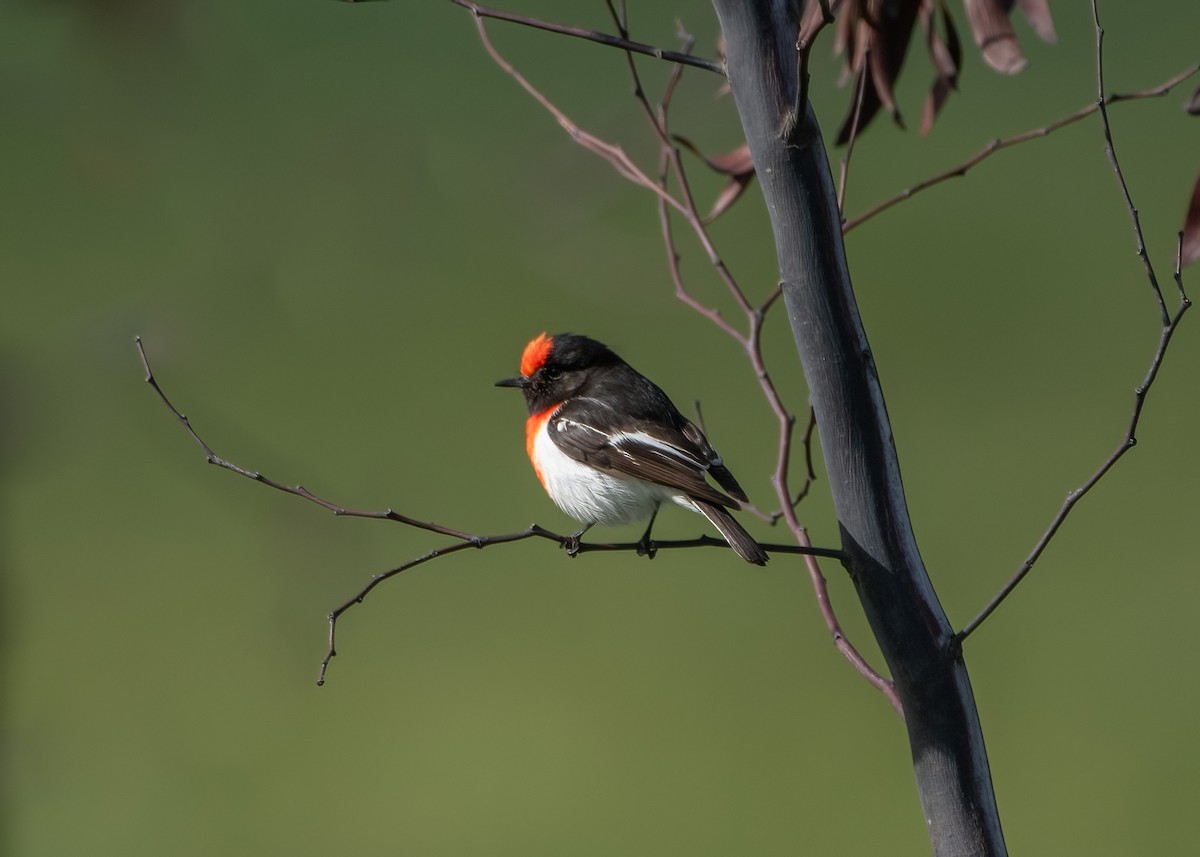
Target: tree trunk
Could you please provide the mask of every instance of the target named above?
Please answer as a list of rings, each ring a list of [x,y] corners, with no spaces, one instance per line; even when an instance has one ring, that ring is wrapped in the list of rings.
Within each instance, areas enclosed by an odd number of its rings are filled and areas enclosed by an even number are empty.
[[[965,663],[920,557],[911,528],[895,448],[876,370],[859,315],[847,268],[834,186],[815,115],[806,104],[796,117],[798,2],[777,0],[714,0],[724,36],[729,78],[773,226],[785,302],[816,417],[849,572],[903,703],[917,785],[936,856],[1006,855],[982,733]]]

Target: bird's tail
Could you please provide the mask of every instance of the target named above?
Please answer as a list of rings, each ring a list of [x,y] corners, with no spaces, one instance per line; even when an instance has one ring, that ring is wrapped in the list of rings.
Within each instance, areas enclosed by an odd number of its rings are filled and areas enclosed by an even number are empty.
[[[726,508],[692,497],[691,501],[699,512],[703,514],[718,530],[733,550],[746,561],[760,566],[765,565],[768,559],[768,555],[730,513]]]

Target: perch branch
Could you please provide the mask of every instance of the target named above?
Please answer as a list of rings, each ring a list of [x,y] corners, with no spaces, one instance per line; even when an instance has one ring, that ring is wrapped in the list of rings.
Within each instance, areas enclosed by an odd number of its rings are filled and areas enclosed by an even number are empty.
[[[705,547],[729,547],[724,539],[703,535],[693,539],[622,543],[580,542],[576,536],[555,533],[534,523],[520,532],[492,535],[474,535],[460,530],[398,514],[390,509],[377,512],[349,509],[319,497],[301,486],[290,486],[272,479],[257,471],[248,470],[217,455],[193,428],[188,418],[174,406],[159,384],[151,368],[140,337],[135,337],[135,344],[145,375],[145,379],[160,400],[204,452],[209,463],[279,491],[303,498],[338,515],[390,520],[420,529],[452,536],[460,540],[448,546],[432,550],[414,559],[372,577],[368,584],[329,614],[329,648],[321,663],[318,684],[323,684],[329,663],[335,655],[336,624],[341,615],[356,604],[362,603],[368,593],[381,583],[407,570],[437,558],[471,548],[481,549],[488,546],[538,538],[556,542],[573,557],[579,554],[600,551],[630,551],[652,555],[659,550]],[[763,544],[764,549],[774,553],[796,554],[841,559],[841,550],[814,547],[810,544]]]

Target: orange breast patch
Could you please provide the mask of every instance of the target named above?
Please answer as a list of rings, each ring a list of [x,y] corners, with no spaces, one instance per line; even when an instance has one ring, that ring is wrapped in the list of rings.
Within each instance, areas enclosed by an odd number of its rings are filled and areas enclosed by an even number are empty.
[[[531,415],[526,421],[526,443],[527,453],[539,481],[545,487],[545,481],[541,466],[536,455],[535,446],[537,436],[556,411],[561,407],[561,403],[552,406],[541,412]]]

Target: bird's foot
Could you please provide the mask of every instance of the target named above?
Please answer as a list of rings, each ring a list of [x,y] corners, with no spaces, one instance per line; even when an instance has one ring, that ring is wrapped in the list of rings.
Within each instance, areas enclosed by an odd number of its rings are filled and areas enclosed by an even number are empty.
[[[561,545],[566,551],[568,556],[572,558],[578,555],[582,547],[581,538],[593,525],[589,524],[576,532],[564,538]]]
[[[651,539],[652,528],[657,515],[657,509],[653,512],[644,532],[637,544],[636,551],[638,556],[645,556],[652,560],[655,556],[657,552],[657,548]]]

